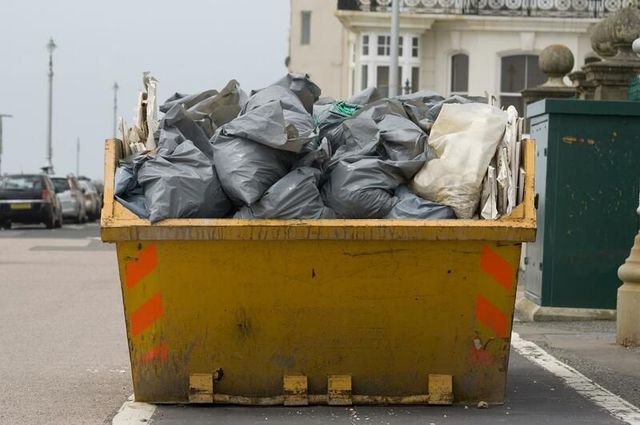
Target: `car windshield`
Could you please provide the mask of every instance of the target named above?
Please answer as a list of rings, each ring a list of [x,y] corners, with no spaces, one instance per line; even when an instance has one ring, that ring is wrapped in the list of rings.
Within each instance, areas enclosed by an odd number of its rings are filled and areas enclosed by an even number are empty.
[[[53,178],[52,181],[55,187],[55,191],[58,193],[64,192],[65,191],[70,190],[69,181],[65,178]]]
[[[6,176],[0,177],[0,189],[11,190],[42,190],[42,179],[40,176],[32,175],[10,175]]]

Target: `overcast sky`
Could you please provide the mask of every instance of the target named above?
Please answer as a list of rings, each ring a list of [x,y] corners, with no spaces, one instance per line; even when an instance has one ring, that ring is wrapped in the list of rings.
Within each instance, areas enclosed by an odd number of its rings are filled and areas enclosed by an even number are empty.
[[[159,99],[164,100],[174,92],[193,92],[211,88],[222,88],[229,79],[236,78],[245,90],[262,87],[282,76],[286,71],[284,64],[288,48],[289,0],[137,0],[133,1],[117,0],[101,1],[83,0],[0,0],[0,112],[15,115],[4,123],[4,152],[2,156],[2,172],[35,172],[44,164],[47,120],[47,78],[48,56],[46,45],[51,35],[58,46],[54,53],[53,161],[56,174],[75,172],[76,137],[81,138],[80,173],[102,180],[103,156],[103,141],[112,134],[113,82],[119,83],[119,115],[132,122],[137,94],[142,84],[142,71],[151,71],[158,81]]]

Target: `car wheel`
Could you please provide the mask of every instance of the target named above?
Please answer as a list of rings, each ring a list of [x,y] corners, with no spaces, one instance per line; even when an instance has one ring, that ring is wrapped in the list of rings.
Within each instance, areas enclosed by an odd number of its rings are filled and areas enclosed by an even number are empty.
[[[10,230],[12,226],[12,223],[9,221],[5,221],[7,222],[2,223],[2,228],[6,230]]]

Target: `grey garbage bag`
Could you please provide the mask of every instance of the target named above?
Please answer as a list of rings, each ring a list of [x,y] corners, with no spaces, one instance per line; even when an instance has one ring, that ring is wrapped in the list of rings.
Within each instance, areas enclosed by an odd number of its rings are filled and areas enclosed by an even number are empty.
[[[185,115],[195,122],[204,132],[208,139],[212,136],[217,128],[225,124],[235,118],[240,112],[249,98],[244,91],[240,89],[239,83],[235,80],[231,80],[227,84],[220,92],[213,89],[204,91],[198,94],[188,95],[176,93],[169,98],[164,104],[160,106],[160,111],[166,113],[176,106],[181,105],[185,111]]]
[[[279,86],[270,86],[253,93],[241,111],[241,116],[255,108],[277,100],[281,102],[285,110],[302,113],[307,113],[306,109],[298,97],[289,89]]]
[[[350,118],[358,112],[361,107],[358,105],[340,101],[320,104],[316,103],[313,109],[313,121],[318,130],[318,136],[320,139],[327,138],[332,145],[337,147],[343,140],[342,135],[343,129],[341,124],[346,120]]]
[[[331,146],[325,137],[314,150],[309,150],[303,153],[295,164],[293,168],[308,167],[316,168],[323,172],[324,172],[332,155],[331,150]]]
[[[356,94],[347,100],[348,103],[360,105],[366,105],[377,101],[382,99],[382,96],[376,87],[370,87]]]
[[[409,190],[407,186],[403,185],[397,188],[395,192],[395,196],[398,200],[386,217],[386,219],[456,219],[455,214],[451,208],[441,204],[426,200],[416,195]]]
[[[140,168],[138,172],[138,180],[144,190],[145,197],[149,212],[149,220],[154,223],[167,218],[200,218],[223,217],[228,213],[231,207],[229,200],[222,190],[215,171],[209,160],[191,141],[187,140],[176,147],[174,151],[170,153],[160,150],[156,156],[146,161]]]
[[[300,145],[304,145],[313,142],[317,141],[317,133],[314,127],[311,115],[307,112],[299,98],[290,90],[281,86],[274,85],[261,90],[252,95],[243,109],[240,116],[244,115],[257,108],[276,101],[281,103],[287,130],[288,139],[292,140],[296,139]]]
[[[324,200],[327,206],[335,211],[338,216],[346,218],[383,218],[388,214],[397,201],[393,194],[395,189],[407,180],[399,168],[378,158],[367,157],[369,158],[350,158],[341,160],[333,166],[321,191]]]
[[[160,126],[160,132],[158,144],[159,147],[165,149],[169,152],[173,152],[177,146],[186,140],[189,140],[211,160],[213,155],[213,151],[207,136],[200,126],[195,123],[188,115],[187,112],[182,104],[177,103],[167,112],[161,121]]]
[[[248,97],[244,91],[240,89],[239,83],[235,80],[231,80],[227,84],[220,92],[212,96],[203,99],[188,109],[189,116],[202,127],[209,139],[212,136],[217,128],[231,121],[238,116],[240,112],[248,100]]]
[[[398,161],[411,160],[426,152],[427,144],[427,136],[422,130],[409,119],[394,115],[385,115],[377,124],[380,134],[380,138],[386,155],[389,159]]]
[[[409,96],[403,100],[403,104],[410,119],[426,132],[429,133],[434,123],[438,117],[444,104],[462,104],[473,103],[474,101],[468,98],[457,95],[454,95],[446,99],[431,92],[419,92],[412,98]]]
[[[282,150],[299,153],[304,145],[308,140],[299,137],[296,129],[292,125],[285,122],[285,112],[280,101],[276,100],[257,107],[245,114],[238,117],[224,126],[224,134],[245,138],[269,147]]]
[[[335,218],[335,213],[325,206],[317,186],[320,178],[320,170],[308,167],[301,167],[293,170],[269,188],[258,202],[250,206],[244,206],[235,214],[235,218],[254,219],[314,219]]]
[[[380,143],[380,131],[375,121],[368,117],[359,115],[354,118],[347,120],[342,123],[342,135],[341,139],[336,145],[332,144],[332,150],[335,152],[329,164],[330,168],[342,159],[353,158],[357,158],[369,156],[377,156]]]
[[[115,199],[132,212],[142,218],[148,218],[149,215],[142,187],[138,184],[132,164],[125,164],[116,168],[115,179],[115,187],[114,191]]]
[[[276,86],[280,86],[288,89],[296,95],[302,103],[305,109],[308,113],[312,113],[314,103],[320,98],[321,90],[317,85],[312,82],[307,74],[290,73],[272,85]]]
[[[182,104],[186,110],[197,104],[201,101],[207,98],[217,95],[219,93],[216,89],[211,89],[195,94],[184,94],[177,92],[175,93],[162,104],[159,108],[160,112],[166,113],[174,106],[177,104]]]
[[[214,164],[221,178],[222,186],[235,205],[251,205],[258,201],[268,188],[289,172],[296,160],[300,145],[287,139],[287,135],[280,101],[272,101],[250,110],[236,119],[220,128],[211,141],[214,153]]]

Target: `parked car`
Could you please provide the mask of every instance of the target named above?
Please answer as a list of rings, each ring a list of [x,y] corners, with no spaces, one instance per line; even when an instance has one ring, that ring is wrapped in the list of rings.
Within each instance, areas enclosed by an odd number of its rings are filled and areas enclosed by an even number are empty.
[[[0,225],[6,229],[10,229],[13,223],[23,223],[27,224],[44,223],[47,228],[56,228],[62,226],[62,210],[61,205],[55,194],[54,185],[48,176],[35,174],[0,175]]]
[[[82,193],[83,191],[85,207],[87,214],[88,218],[92,221],[99,218],[102,206],[101,197],[92,181],[90,179],[80,176],[82,177],[78,177],[78,180]]]
[[[74,176],[70,175],[66,177],[53,177],[52,180],[55,187],[55,191],[57,196],[60,201],[62,208],[62,213],[63,217],[72,219],[77,223],[82,223],[86,221],[87,216],[83,194],[78,181]]]

